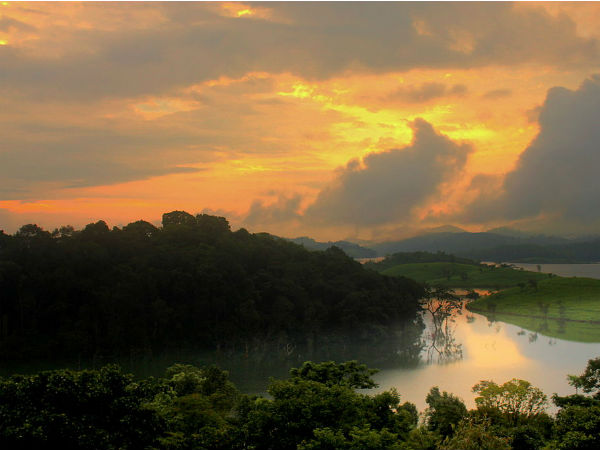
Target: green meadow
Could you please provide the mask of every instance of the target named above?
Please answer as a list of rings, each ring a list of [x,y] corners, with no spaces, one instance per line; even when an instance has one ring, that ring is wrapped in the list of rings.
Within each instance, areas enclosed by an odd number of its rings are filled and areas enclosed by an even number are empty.
[[[415,263],[399,264],[384,270],[380,273],[391,276],[404,276],[429,285],[462,288],[494,288],[501,289],[516,286],[522,283],[527,285],[531,280],[538,282],[548,279],[550,275],[540,273],[521,270],[508,267],[498,267],[450,262],[428,262],[426,263]]]
[[[536,287],[529,284],[524,287],[516,287],[504,290],[495,294],[481,298],[468,304],[466,309],[486,315],[490,319],[503,321],[556,338],[582,342],[600,342],[600,280],[574,277],[570,278],[552,277],[538,282]]]

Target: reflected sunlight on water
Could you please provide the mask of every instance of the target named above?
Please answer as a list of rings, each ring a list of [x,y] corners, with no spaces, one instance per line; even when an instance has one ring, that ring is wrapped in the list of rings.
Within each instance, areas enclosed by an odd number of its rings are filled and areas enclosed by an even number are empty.
[[[575,394],[575,390],[567,382],[567,374],[578,374],[582,372],[589,359],[600,356],[600,344],[574,342],[551,338],[502,322],[490,322],[487,317],[464,310],[454,316],[445,330],[450,335],[445,338],[453,347],[462,349],[455,359],[442,358],[434,359],[423,357],[423,363],[417,368],[411,368],[383,370],[374,377],[381,386],[376,390],[381,391],[395,387],[402,396],[402,401],[409,401],[415,403],[420,411],[427,407],[425,398],[431,387],[437,386],[462,398],[470,409],[474,406],[474,395],[470,389],[481,380],[493,380],[498,383],[503,383],[513,378],[518,378],[530,381],[533,385],[542,389],[549,398],[554,393],[561,395]],[[425,323],[431,328],[431,321],[426,318]],[[425,338],[432,331],[428,329],[424,334]],[[557,411],[550,404],[549,412]],[[429,356],[426,349],[423,354]]]
[[[482,333],[475,330],[475,327],[467,326],[461,327],[460,339],[465,347],[465,364],[473,367],[490,368],[511,367],[529,365],[533,362],[525,357],[517,345],[510,337],[506,335],[506,329],[500,328],[495,334]]]

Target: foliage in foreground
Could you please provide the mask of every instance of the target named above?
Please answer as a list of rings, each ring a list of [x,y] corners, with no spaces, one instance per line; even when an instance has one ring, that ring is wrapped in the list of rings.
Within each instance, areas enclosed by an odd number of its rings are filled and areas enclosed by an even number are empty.
[[[215,367],[201,368],[185,365],[172,366],[163,378],[135,380],[116,366],[108,366],[96,371],[51,371],[29,376],[17,375],[0,380],[0,448],[20,449],[39,448],[85,449],[206,449],[357,450],[361,449],[434,450],[592,450],[600,447],[600,358],[591,361],[582,376],[571,377],[572,383],[591,395],[554,396],[554,402],[561,408],[554,419],[543,411],[546,399],[543,393],[523,380],[512,380],[501,385],[488,381],[475,386],[477,408],[468,411],[461,399],[433,387],[427,397],[428,408],[420,417],[414,404],[400,402],[400,395],[394,389],[370,396],[355,391],[376,386],[372,378],[375,371],[355,362],[339,364],[305,362],[302,367],[292,370],[288,379],[271,381],[268,398],[240,394],[227,377],[227,373]]]

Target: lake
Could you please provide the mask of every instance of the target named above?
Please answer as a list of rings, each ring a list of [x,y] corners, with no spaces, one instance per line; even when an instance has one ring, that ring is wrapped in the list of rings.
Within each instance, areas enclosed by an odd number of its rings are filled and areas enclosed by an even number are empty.
[[[471,391],[472,386],[482,380],[493,380],[499,384],[514,378],[525,379],[543,390],[549,397],[555,392],[563,396],[576,392],[567,382],[567,374],[581,374],[589,359],[600,356],[600,343],[581,343],[552,338],[502,322],[491,322],[484,316],[469,312],[463,308],[449,319],[443,333],[432,339],[432,321],[426,312],[418,323],[400,324],[393,338],[380,339],[377,343],[355,343],[341,337],[327,345],[316,346],[310,349],[286,348],[251,355],[183,352],[143,358],[134,357],[117,361],[125,369],[141,377],[162,375],[167,367],[177,362],[197,365],[216,364],[230,372],[231,380],[245,393],[264,393],[270,377],[282,378],[287,376],[289,368],[298,366],[305,360],[332,360],[341,361],[355,359],[382,370],[374,378],[381,386],[373,391],[396,388],[404,401],[414,402],[420,411],[426,408],[425,398],[431,387],[436,386],[461,397],[469,407],[474,407],[474,396]],[[0,367],[0,376],[17,372],[30,373],[45,369],[98,367],[107,361],[97,361],[91,363],[54,361],[46,364],[37,362],[33,364]],[[600,278],[600,264],[541,264],[541,271],[566,276],[583,276]],[[514,264],[527,269],[537,271],[536,264]]]
[[[539,266],[540,272],[547,273],[552,273],[560,276],[569,277],[584,277],[600,279],[600,264],[596,263],[597,264],[540,264]],[[514,266],[522,268],[529,271],[538,271],[538,264],[520,263],[508,263]]]
[[[489,322],[487,317],[464,310],[454,316],[451,328],[455,345],[460,345],[461,355],[452,361],[425,361],[419,367],[408,369],[399,368],[383,370],[376,377],[382,391],[395,386],[405,399],[415,403],[420,410],[426,406],[424,399],[431,386],[436,385],[463,398],[469,408],[474,406],[474,396],[470,388],[481,380],[493,380],[499,384],[514,378],[526,379],[549,395],[556,393],[566,395],[575,393],[575,389],[567,383],[566,374],[580,374],[584,369],[588,360],[600,356],[600,343],[582,343],[552,338],[502,322]],[[567,277],[577,276],[600,279],[600,264],[540,264],[539,271]],[[512,265],[531,271],[538,271],[538,264],[512,263]],[[431,323],[423,334],[430,332]]]
[[[412,401],[421,410],[426,407],[425,398],[430,388],[435,385],[462,398],[470,408],[474,406],[474,396],[470,388],[481,380],[493,380],[500,384],[513,378],[525,379],[543,390],[549,397],[553,393],[564,395],[575,393],[574,388],[567,384],[566,374],[581,374],[589,359],[600,356],[600,343],[579,343],[552,338],[502,322],[490,322],[486,317],[463,309],[460,314],[454,315],[450,328],[451,336],[449,341],[456,352],[454,358],[449,358],[442,353],[425,349],[422,355],[422,362],[418,367],[387,369],[383,370],[375,377],[380,386],[379,390],[385,390],[394,387],[401,393],[404,401]],[[431,331],[431,325],[424,332],[425,338]]]

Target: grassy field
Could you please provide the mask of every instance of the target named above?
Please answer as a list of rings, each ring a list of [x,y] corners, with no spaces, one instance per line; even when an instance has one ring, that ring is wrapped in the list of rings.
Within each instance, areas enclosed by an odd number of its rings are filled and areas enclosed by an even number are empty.
[[[434,262],[428,263],[400,264],[382,271],[383,274],[393,276],[404,276],[422,282],[437,286],[468,288],[496,288],[500,289],[509,287],[518,286],[520,282],[526,284],[531,280],[538,282],[549,278],[548,274],[520,270],[507,267],[499,267],[481,266],[448,262]]]
[[[530,285],[523,289],[518,287],[505,290],[490,296],[481,298],[468,304],[466,309],[483,314],[491,319],[504,321],[532,331],[536,331],[548,336],[582,342],[600,342],[600,280],[585,278],[574,278],[553,277],[538,282],[537,289]]]

